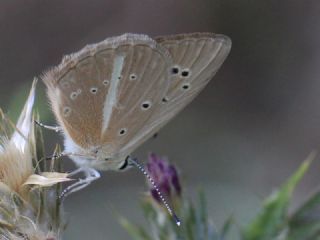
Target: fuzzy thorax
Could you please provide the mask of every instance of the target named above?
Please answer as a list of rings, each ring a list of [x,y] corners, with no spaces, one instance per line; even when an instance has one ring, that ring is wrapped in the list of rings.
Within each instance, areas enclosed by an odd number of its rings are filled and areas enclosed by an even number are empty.
[[[72,159],[77,166],[82,167],[86,167],[104,171],[109,170],[118,171],[124,163],[125,159],[126,159],[126,155],[110,156],[110,146],[108,145],[99,146],[95,146],[89,149],[83,149],[79,146],[69,137],[65,134],[64,145],[66,154]]]

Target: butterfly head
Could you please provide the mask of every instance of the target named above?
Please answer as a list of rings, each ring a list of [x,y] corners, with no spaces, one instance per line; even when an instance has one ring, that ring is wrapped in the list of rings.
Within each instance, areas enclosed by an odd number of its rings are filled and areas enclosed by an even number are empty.
[[[90,164],[89,162],[90,167],[92,167],[98,170],[105,170],[120,171],[124,171],[130,168],[131,167],[131,163],[130,165],[128,159],[129,155],[125,158],[117,159],[111,158],[97,159],[92,160]]]
[[[95,169],[102,170],[103,170],[124,171],[131,167],[131,164],[129,164],[129,156],[127,155],[110,155],[108,151],[107,150],[106,152],[104,148],[100,148],[93,151],[95,157],[91,164]]]
[[[131,165],[128,160],[128,154],[112,154],[112,148],[110,145],[96,146],[84,149],[79,146],[70,138],[66,135],[64,143],[65,147],[65,151],[72,154],[69,155],[70,157],[78,166],[83,167],[87,166],[88,167],[93,168],[97,170],[107,170],[120,171],[127,170]]]

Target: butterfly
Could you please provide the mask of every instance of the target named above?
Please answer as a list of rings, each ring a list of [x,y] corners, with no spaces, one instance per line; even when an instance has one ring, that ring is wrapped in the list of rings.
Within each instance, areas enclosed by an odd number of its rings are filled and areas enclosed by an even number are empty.
[[[64,137],[64,153],[70,157],[80,168],[73,173],[86,172],[86,179],[68,187],[68,192],[73,192],[82,188],[100,176],[98,170],[123,170],[130,166],[130,154],[175,116],[189,103],[193,100],[212,78],[225,60],[231,48],[231,41],[227,36],[210,33],[198,33],[182,34],[152,38],[144,34],[129,34],[108,38],[97,44],[88,45],[78,52],[64,57],[60,65],[46,72],[42,77],[47,89],[47,94],[59,126],[49,128],[61,131]]]

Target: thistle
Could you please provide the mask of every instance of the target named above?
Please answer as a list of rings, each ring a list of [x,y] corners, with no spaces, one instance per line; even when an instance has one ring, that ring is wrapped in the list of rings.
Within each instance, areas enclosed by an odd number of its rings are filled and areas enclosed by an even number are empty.
[[[197,204],[192,203],[191,201],[181,196],[181,188],[178,174],[175,167],[166,160],[156,155],[150,154],[147,168],[150,174],[169,200],[178,199],[175,209],[179,214],[182,220],[182,227],[177,227],[168,216],[167,211],[162,207],[160,202],[152,187],[149,190],[148,197],[144,200],[142,205],[146,219],[148,220],[149,225],[147,229],[131,223],[125,218],[120,218],[120,222],[134,240],[141,240],[203,240],[228,240],[227,235],[234,224],[234,220],[230,218],[226,221],[221,230],[217,231],[207,213],[205,197],[203,192],[199,192],[199,200]],[[288,215],[288,208],[295,188],[309,168],[311,161],[316,157],[314,152],[301,165],[295,173],[276,191],[266,199],[261,210],[250,223],[240,229],[238,236],[231,239],[252,240],[313,240],[320,239],[320,217],[319,213],[320,197],[320,192],[318,191],[313,194],[296,210]]]
[[[16,240],[55,240],[60,239],[64,224],[62,218],[62,212],[61,205],[58,198],[60,192],[58,183],[68,181],[67,174],[54,172],[60,170],[59,162],[52,162],[49,169],[44,159],[43,141],[40,129],[35,129],[33,122],[33,106],[35,94],[36,79],[33,83],[30,93],[16,125],[0,110],[1,121],[0,124],[0,226],[0,239]]]
[[[167,199],[172,202],[176,197],[180,198],[181,194],[181,187],[179,178],[176,167],[173,165],[168,163],[166,159],[160,157],[153,153],[150,153],[147,165],[147,170],[150,175],[154,180],[159,187],[160,191],[164,194]],[[151,186],[150,190],[151,196],[160,204],[161,200],[155,189]]]
[[[153,185],[148,184],[149,188],[147,195],[142,204],[145,216],[151,227],[146,230],[139,226],[134,225],[124,218],[120,218],[120,222],[125,229],[129,232],[133,239],[138,239],[151,240],[155,239],[160,240],[165,239],[176,240],[181,239],[196,240],[200,239],[207,240],[219,240],[223,239],[224,233],[219,234],[213,225],[207,214],[205,198],[203,192],[199,192],[199,200],[195,205],[193,202],[182,196],[183,189],[180,182],[180,178],[177,169],[174,165],[169,163],[167,159],[154,154],[150,154],[148,159],[147,168],[148,174],[153,178],[155,183],[161,192],[177,213],[182,221],[182,223],[180,227],[175,224],[168,212],[163,206],[162,202]]]

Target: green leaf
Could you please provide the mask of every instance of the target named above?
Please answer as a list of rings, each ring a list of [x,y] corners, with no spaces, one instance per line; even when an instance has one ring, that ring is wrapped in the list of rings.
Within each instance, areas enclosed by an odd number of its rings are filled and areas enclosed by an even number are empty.
[[[196,230],[195,234],[198,240],[201,240],[208,239],[208,229],[207,222],[208,218],[207,213],[207,205],[205,197],[205,193],[200,188],[198,195],[198,205],[195,212],[196,216],[196,222],[195,224]]]
[[[183,230],[185,231],[186,235],[186,239],[191,240],[195,240],[195,229],[194,229],[196,225],[196,216],[194,207],[191,203],[186,210],[187,212],[185,222],[185,228]]]
[[[126,230],[132,238],[132,239],[137,240],[152,240],[152,239],[145,231],[145,230],[140,227],[134,225],[129,222],[126,218],[120,217],[119,216],[119,221],[123,228],[127,229]]]
[[[207,209],[207,204],[205,194],[203,190],[199,190],[199,209],[201,222],[204,224],[206,223],[208,218]]]
[[[222,227],[221,233],[221,237],[222,239],[226,239],[227,234],[229,233],[232,226],[234,222],[234,220],[232,216],[230,217],[229,217]]]
[[[316,237],[320,238],[320,191],[311,196],[307,202],[302,205],[292,216],[289,221],[289,233],[288,240],[312,239],[316,239]]]
[[[147,200],[148,201],[144,201],[141,203],[141,207],[143,211],[145,218],[149,220],[147,221],[154,221],[157,217],[157,213],[155,209],[154,208],[154,207],[151,202]]]
[[[290,199],[295,188],[297,184],[301,179],[309,167],[311,159],[315,158],[313,153],[307,160],[303,162],[299,168],[280,189],[273,194],[266,200],[262,211],[244,231],[243,234],[243,239],[248,240],[268,240],[273,239],[281,233],[286,227],[287,215],[287,211]]]

